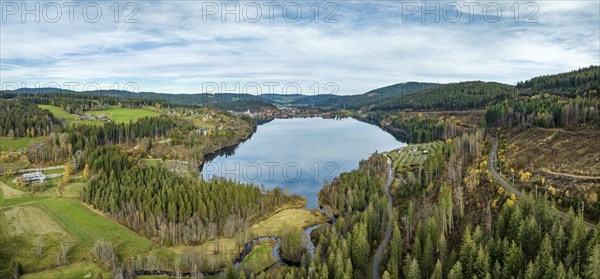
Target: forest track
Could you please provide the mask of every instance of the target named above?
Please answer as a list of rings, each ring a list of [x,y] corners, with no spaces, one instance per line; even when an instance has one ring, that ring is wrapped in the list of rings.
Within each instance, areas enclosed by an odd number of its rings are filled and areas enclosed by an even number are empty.
[[[490,154],[489,161],[489,168],[495,180],[502,186],[510,192],[514,194],[518,197],[524,196],[522,192],[518,190],[509,183],[497,172],[495,164],[496,160],[496,156],[498,144],[498,140],[494,138],[493,141],[494,141],[492,150]],[[568,220],[568,215],[564,212],[556,208],[554,208],[559,216],[563,220]],[[592,229],[597,226],[584,220],[584,224],[587,228]]]
[[[387,201],[388,219],[387,226],[384,237],[375,255],[373,260],[372,273],[372,278],[376,279],[380,278],[379,266],[381,262],[385,248],[389,243],[391,238],[392,228],[392,213],[393,215],[392,206],[392,198],[389,192],[389,188],[394,180],[394,175],[392,166],[392,162],[390,158],[386,156],[388,165],[388,175],[387,182],[385,188],[385,192],[387,197],[388,203]]]
[[[568,177],[583,180],[600,180],[600,176],[588,176],[572,174],[565,173],[552,171],[548,169],[542,168],[541,170],[546,173],[554,175]]]

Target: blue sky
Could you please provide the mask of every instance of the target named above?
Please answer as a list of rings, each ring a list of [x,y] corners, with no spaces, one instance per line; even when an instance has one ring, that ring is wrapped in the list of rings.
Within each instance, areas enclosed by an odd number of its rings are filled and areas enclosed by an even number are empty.
[[[497,81],[512,84],[533,76],[561,72],[600,63],[600,1],[470,1],[466,2],[420,1],[267,1],[220,2],[216,1],[143,1],[119,2],[118,8],[112,1],[86,1],[74,6],[62,2],[2,1],[2,14],[0,34],[0,77],[3,89],[43,86],[49,84],[78,89],[113,89],[127,87],[140,91],[180,93],[196,93],[214,90],[216,84],[219,92],[236,91],[287,93],[298,86],[304,94],[320,93],[357,94],[382,86],[406,81],[455,82],[469,80]],[[224,9],[234,12],[225,15]]]

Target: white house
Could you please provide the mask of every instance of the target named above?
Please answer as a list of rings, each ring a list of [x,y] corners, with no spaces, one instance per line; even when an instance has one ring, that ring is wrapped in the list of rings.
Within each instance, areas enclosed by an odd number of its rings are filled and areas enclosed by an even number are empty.
[[[31,182],[45,182],[46,180],[46,176],[41,172],[33,172],[31,173],[27,173],[23,174],[23,178],[25,183],[29,184]]]

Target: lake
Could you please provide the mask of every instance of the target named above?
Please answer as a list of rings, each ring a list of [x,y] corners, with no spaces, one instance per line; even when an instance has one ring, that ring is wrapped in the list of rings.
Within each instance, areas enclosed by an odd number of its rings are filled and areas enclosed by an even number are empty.
[[[337,119],[316,118],[277,119],[258,126],[256,131],[250,139],[232,148],[227,149],[210,161],[205,163],[202,170],[202,175],[205,180],[216,176],[229,178],[246,183],[251,183],[269,188],[280,186],[292,193],[298,194],[307,199],[309,209],[318,206],[317,193],[322,188],[324,181],[330,181],[341,173],[357,169],[360,160],[367,158],[376,151],[382,152],[392,150],[406,145],[378,127],[351,118]]]

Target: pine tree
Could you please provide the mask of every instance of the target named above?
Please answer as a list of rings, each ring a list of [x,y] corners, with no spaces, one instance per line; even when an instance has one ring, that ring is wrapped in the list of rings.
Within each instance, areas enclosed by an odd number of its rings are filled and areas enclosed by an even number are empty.
[[[535,265],[539,268],[539,274],[540,278],[550,279],[554,279],[554,272],[556,267],[553,258],[553,250],[550,238],[547,233],[542,241],[541,247],[535,261]]]
[[[402,249],[403,242],[401,233],[398,224],[394,221],[392,233],[392,238],[390,244],[390,258],[389,265],[391,265],[394,267],[390,271],[391,276],[397,277],[401,269],[402,257]]]
[[[440,260],[438,260],[435,266],[434,271],[431,277],[429,278],[434,279],[443,279],[442,264]]]
[[[538,278],[538,272],[537,268],[533,262],[530,262],[527,266],[525,273],[525,279],[533,279]]]
[[[462,241],[463,242],[460,251],[460,261],[464,264],[464,268],[463,272],[466,278],[471,278],[473,274],[473,270],[477,256],[478,251],[477,250],[477,246],[471,237],[470,230],[468,226],[463,234]]]
[[[354,226],[352,232],[352,262],[356,264],[361,268],[366,264],[370,250],[369,243],[367,237],[367,229],[365,223],[360,222]]]
[[[476,258],[474,271],[478,278],[483,278],[491,275],[490,272],[490,259],[487,250],[480,246],[477,254],[477,258]]]
[[[555,275],[555,279],[565,279],[567,278],[567,274],[563,264],[562,265],[562,261],[559,261],[559,264],[556,270]]]
[[[407,279],[420,279],[421,277],[419,265],[416,259],[413,259],[410,265],[408,270],[408,274]]]
[[[589,256],[587,260],[587,264],[585,269],[585,273],[588,278],[600,278],[600,243],[597,243],[592,249]]]
[[[448,279],[460,279],[465,278],[463,275],[463,271],[462,264],[461,265],[460,261],[457,261],[448,274]]]
[[[428,232],[426,238],[424,248],[422,254],[421,267],[422,265],[422,272],[425,277],[429,277],[432,272],[434,268],[434,249],[433,242],[432,238]]]
[[[518,277],[524,265],[524,255],[520,247],[513,241],[509,249],[504,263],[504,267],[509,276]]]

